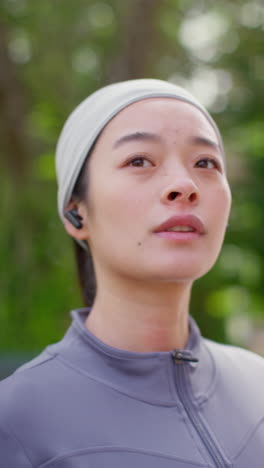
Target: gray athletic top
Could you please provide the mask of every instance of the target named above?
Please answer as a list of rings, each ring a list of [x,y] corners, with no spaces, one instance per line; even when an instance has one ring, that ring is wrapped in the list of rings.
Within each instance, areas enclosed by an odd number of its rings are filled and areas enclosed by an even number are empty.
[[[0,468],[184,468],[203,467],[264,468],[264,360],[251,352],[203,339],[194,320],[190,318],[190,336],[186,348],[182,351],[141,353],[129,352],[110,347],[91,334],[83,325],[89,309],[79,309],[72,312],[73,322],[63,339],[58,343],[47,347],[37,358],[23,366],[11,376],[0,383]]]

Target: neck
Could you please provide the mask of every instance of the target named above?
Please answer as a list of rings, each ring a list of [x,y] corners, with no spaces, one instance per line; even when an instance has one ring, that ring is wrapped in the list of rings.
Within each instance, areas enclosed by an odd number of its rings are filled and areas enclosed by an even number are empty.
[[[95,301],[86,323],[86,327],[103,342],[113,347],[129,351],[142,352],[169,351],[176,348],[184,348],[188,339],[188,312],[191,288],[191,284],[181,283],[161,283],[149,284],[145,282],[128,282],[127,278],[123,279],[118,278],[117,283],[113,280],[100,282]]]

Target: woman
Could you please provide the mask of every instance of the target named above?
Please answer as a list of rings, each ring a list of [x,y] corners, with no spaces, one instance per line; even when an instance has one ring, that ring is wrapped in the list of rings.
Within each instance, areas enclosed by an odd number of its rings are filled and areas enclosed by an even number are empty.
[[[58,206],[66,230],[78,243],[78,264],[82,268],[81,279],[87,304],[92,306],[73,311],[73,322],[62,341],[46,348],[40,356],[24,366],[0,385],[0,451],[3,468],[45,468],[127,467],[176,468],[206,467],[262,468],[264,451],[263,359],[248,351],[215,343],[201,337],[198,327],[188,313],[192,283],[213,267],[221,248],[230,212],[231,196],[226,176],[224,151],[221,137],[213,119],[195,98],[182,88],[157,80],[133,80],[104,87],[79,105],[66,122],[57,146]],[[83,272],[83,258],[88,259],[91,253],[95,276],[94,289],[86,290],[88,277]]]

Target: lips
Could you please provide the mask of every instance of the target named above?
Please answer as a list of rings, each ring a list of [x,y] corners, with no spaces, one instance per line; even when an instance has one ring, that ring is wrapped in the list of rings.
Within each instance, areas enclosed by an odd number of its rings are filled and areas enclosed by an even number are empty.
[[[177,215],[170,218],[159,226],[153,231],[156,233],[165,232],[169,229],[178,226],[186,226],[192,228],[195,233],[200,234],[205,234],[205,229],[204,225],[200,219],[197,216],[193,215]]]

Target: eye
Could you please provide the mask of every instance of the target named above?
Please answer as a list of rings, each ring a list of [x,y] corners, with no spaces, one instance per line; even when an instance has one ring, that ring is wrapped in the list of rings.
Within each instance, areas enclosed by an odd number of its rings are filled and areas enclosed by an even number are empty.
[[[203,158],[198,161],[195,166],[200,168],[211,169],[220,169],[220,165],[217,160],[214,160],[216,159],[205,157],[207,158]]]
[[[129,165],[133,167],[147,167],[145,164],[145,166],[143,165],[144,161],[145,161],[150,164],[150,163],[147,158],[146,158],[142,156],[138,156],[136,157],[135,157],[128,162],[128,166]]]

